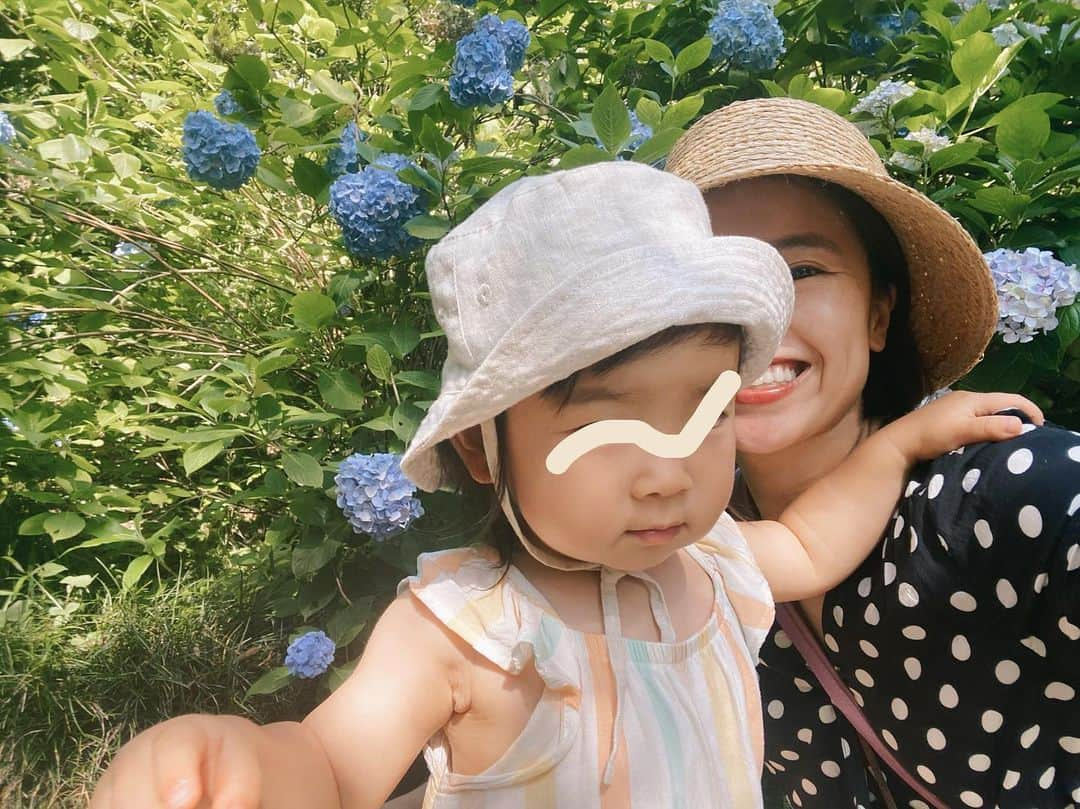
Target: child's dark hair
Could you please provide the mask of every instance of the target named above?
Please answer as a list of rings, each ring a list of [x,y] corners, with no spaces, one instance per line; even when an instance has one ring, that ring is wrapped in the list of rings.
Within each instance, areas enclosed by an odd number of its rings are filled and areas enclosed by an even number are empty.
[[[476,539],[497,548],[502,565],[506,565],[521,544],[500,507],[501,499],[508,493],[520,526],[534,543],[543,546],[517,508],[507,476],[503,473],[507,468],[505,429],[505,412],[496,417],[495,426],[498,443],[497,460],[499,471],[493,486],[478,484],[472,479],[450,441],[442,441],[436,448],[446,479],[459,493],[469,498],[480,497],[488,500],[486,515]],[[540,392],[541,398],[556,402],[560,408],[568,402],[578,381],[585,374],[601,376],[634,359],[677,343],[694,338],[702,339],[707,345],[725,345],[741,340],[741,328],[732,324],[692,324],[665,329],[617,353],[548,386]]]

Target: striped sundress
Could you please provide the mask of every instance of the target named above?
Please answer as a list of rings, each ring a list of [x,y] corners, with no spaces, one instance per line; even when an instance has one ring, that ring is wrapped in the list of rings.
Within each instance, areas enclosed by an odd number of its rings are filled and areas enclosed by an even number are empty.
[[[417,576],[404,580],[398,590],[411,592],[445,625],[486,658],[513,675],[531,662],[547,687],[521,734],[496,763],[478,775],[451,773],[448,741],[440,731],[424,747],[430,774],[423,809],[534,809],[557,806],[578,809],[724,809],[761,808],[760,778],[763,755],[761,707],[755,669],[758,651],[774,617],[770,591],[733,520],[726,513],[708,535],[685,551],[711,576],[715,595],[714,611],[705,626],[684,641],[648,641],[612,636],[605,602],[605,634],[584,633],[567,627],[546,600],[512,564],[504,575],[493,550],[466,548],[420,555]],[[664,618],[661,637],[670,631],[670,619]]]

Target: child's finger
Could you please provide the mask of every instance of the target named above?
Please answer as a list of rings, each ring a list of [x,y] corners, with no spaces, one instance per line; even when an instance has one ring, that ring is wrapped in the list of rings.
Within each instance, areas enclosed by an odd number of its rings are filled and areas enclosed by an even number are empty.
[[[225,739],[208,775],[209,793],[212,797],[212,809],[260,809],[262,794],[262,777],[257,750],[248,743],[247,734],[229,734]]]
[[[151,762],[153,782],[160,805],[166,809],[191,809],[197,805],[204,792],[202,769],[209,743],[206,727],[186,716],[183,720],[173,720],[160,727],[151,744]]]
[[[978,419],[975,423],[975,429],[979,436],[965,443],[976,443],[980,441],[995,441],[1006,440],[1017,436],[1022,433],[1023,423],[1019,417],[1008,415],[991,415]]]
[[[1017,409],[1028,415],[1035,424],[1042,425],[1044,421],[1044,416],[1040,408],[1027,398],[1019,394],[995,393],[980,397],[980,406],[978,411],[980,415],[987,415],[1010,409]]]

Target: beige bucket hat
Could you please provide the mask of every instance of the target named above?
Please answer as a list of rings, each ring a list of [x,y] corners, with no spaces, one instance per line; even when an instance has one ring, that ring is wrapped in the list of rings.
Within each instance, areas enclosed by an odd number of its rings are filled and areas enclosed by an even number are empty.
[[[801,100],[778,97],[735,102],[700,118],[675,144],[665,165],[668,171],[694,182],[703,192],[739,180],[777,174],[803,175],[836,183],[861,196],[887,220],[904,251],[910,272],[912,332],[932,390],[947,386],[964,375],[981,359],[998,320],[997,296],[991,274],[976,243],[955,219],[926,196],[891,177],[867,138],[851,123],[829,109]]]
[[[440,393],[422,421],[401,461],[402,472],[420,488],[432,492],[445,482],[435,447],[456,433],[483,424],[535,392],[671,326],[727,322],[743,328],[739,374],[751,381],[766,369],[789,323],[794,295],[790,272],[779,253],[765,242],[745,237],[713,237],[705,201],[693,183],[642,164],[627,161],[603,163],[521,179],[503,188],[445,236],[426,256],[426,271],[434,312],[449,342]]]

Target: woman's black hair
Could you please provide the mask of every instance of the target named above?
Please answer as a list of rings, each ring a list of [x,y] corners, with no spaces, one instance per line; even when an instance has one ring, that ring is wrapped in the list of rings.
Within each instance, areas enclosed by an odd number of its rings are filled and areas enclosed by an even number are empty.
[[[871,352],[867,378],[862,395],[862,415],[866,420],[885,424],[911,411],[928,392],[926,374],[912,331],[910,319],[911,298],[909,270],[906,258],[894,232],[885,219],[869,202],[851,190],[832,182],[798,175],[782,175],[788,180],[822,193],[839,208],[851,223],[866,253],[871,275],[873,297],[888,295],[890,288],[895,290],[896,302],[891,315],[884,348],[879,352]]]
[[[493,485],[481,484],[474,481],[450,441],[442,441],[435,447],[446,479],[462,495],[468,498],[486,498],[486,512],[474,540],[493,546],[498,552],[501,564],[507,565],[521,543],[502,510],[500,503],[507,492],[519,524],[532,542],[543,547],[543,543],[532,530],[516,505],[508,476],[504,473],[507,468],[507,447],[504,411],[495,418],[498,472]],[[540,393],[541,398],[556,402],[560,409],[568,402],[577,383],[583,374],[601,376],[636,358],[679,342],[697,337],[709,345],[725,345],[741,339],[741,329],[736,325],[708,323],[669,327],[621,351],[546,387]]]

